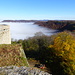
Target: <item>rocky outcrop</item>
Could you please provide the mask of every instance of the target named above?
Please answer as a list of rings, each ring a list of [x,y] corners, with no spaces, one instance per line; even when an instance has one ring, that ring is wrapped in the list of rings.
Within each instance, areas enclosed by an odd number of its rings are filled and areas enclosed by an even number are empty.
[[[8,66],[4,67],[0,67],[0,75],[53,75],[46,72],[42,71],[41,71],[37,69],[35,69],[28,67],[23,66],[19,67],[15,66]]]

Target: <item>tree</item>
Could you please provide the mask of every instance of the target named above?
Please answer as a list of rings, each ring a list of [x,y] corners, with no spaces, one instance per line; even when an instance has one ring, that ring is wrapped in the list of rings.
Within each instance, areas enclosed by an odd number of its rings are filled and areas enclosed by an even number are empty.
[[[71,34],[64,32],[60,32],[62,33],[57,34],[56,38],[54,39],[53,44],[49,46],[50,50],[52,50],[52,51],[54,55],[52,56],[56,55],[54,56],[59,58],[55,58],[56,61],[54,61],[59,63],[59,65],[62,69],[61,68],[62,71],[60,72],[64,73],[61,75],[75,75],[75,39]],[[59,73],[58,75],[60,75]],[[59,61],[60,62],[58,62],[58,61]],[[58,68],[58,70],[59,70],[59,69]]]

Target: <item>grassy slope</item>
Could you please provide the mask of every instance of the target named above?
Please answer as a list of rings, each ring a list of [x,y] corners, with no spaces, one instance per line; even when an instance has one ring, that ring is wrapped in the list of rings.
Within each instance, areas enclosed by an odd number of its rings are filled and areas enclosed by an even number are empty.
[[[8,66],[12,65],[17,66],[28,66],[27,59],[26,61],[25,55],[21,47],[22,46],[15,44],[17,45],[0,45],[0,67],[4,66]]]

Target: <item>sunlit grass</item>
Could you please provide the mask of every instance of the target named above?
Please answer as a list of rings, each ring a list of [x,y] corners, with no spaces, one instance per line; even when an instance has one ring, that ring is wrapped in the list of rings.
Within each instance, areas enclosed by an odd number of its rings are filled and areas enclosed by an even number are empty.
[[[7,45],[3,44],[5,45],[0,45],[0,67],[5,66],[12,66],[10,65],[19,66],[28,66],[28,64],[23,51],[21,47],[21,45],[14,44],[13,46],[13,44],[9,45]]]

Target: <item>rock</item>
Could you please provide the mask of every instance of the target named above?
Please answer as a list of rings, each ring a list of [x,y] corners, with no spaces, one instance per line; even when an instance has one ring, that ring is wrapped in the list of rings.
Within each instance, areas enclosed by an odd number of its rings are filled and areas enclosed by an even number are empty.
[[[15,66],[8,66],[4,67],[0,67],[0,75],[53,75],[51,74],[50,74],[46,72],[36,69],[28,67],[23,66],[19,67]]]

